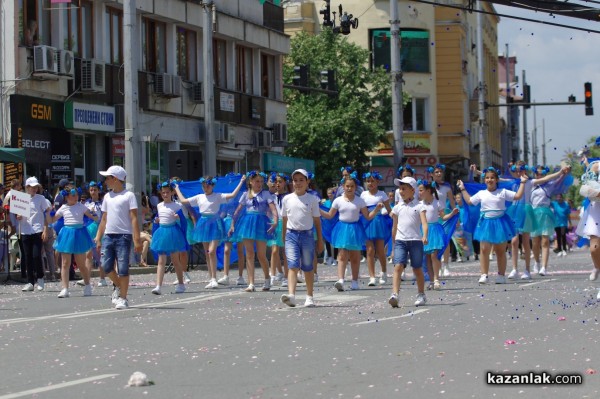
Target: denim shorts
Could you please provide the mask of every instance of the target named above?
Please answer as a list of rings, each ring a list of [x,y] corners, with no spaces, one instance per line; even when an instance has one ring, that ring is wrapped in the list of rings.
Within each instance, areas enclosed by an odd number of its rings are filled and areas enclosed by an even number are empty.
[[[315,242],[312,230],[299,231],[297,230],[287,230],[285,242],[285,253],[288,263],[288,269],[295,269],[299,268],[304,271],[308,272],[313,270],[313,262],[315,254]]]
[[[423,249],[424,246],[422,241],[418,240],[405,241],[395,240],[394,243],[394,265],[401,264],[405,266],[407,265],[408,256],[410,256],[411,264],[411,268],[422,268],[424,250]]]
[[[102,241],[101,257],[102,267],[107,274],[115,270],[115,259],[117,262],[117,274],[122,277],[129,276],[129,268],[130,254],[133,240],[131,234],[105,234]]]

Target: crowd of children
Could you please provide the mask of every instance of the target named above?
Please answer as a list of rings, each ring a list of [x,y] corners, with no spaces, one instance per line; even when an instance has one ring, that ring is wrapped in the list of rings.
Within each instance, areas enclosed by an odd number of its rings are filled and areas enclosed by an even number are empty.
[[[313,288],[318,279],[317,256],[327,247],[326,263],[338,265],[334,288],[343,292],[348,262],[351,270],[351,290],[359,289],[359,266],[364,252],[369,276],[368,286],[388,283],[387,262],[393,263],[392,293],[388,301],[392,307],[398,307],[401,281],[406,278],[405,269],[411,265],[417,286],[416,306],[427,304],[425,278],[429,277],[428,290],[442,290],[441,280],[449,275],[450,247],[454,247],[459,256],[478,255],[481,272],[479,284],[489,283],[491,256],[495,254],[497,261],[496,285],[518,277],[519,250],[524,254],[525,268],[519,279],[531,279],[533,274],[544,276],[549,272],[550,238],[556,232],[557,256],[567,255],[566,236],[571,208],[563,199],[570,167],[564,167],[551,174],[547,167],[530,168],[521,161],[509,167],[509,177],[503,177],[493,166],[480,171],[473,165],[471,171],[480,175],[480,183],[457,181],[455,186],[445,181],[445,166],[440,164],[428,169],[427,179],[414,180],[415,171],[408,165],[399,166],[395,193],[386,193],[378,188],[383,177],[375,170],[361,175],[365,184],[363,188],[357,172],[350,166],[341,168],[342,178],[338,187],[328,188],[325,202],[311,186],[315,176],[301,168],[288,176],[282,173],[253,171],[235,177],[237,185],[231,192],[215,192],[218,177],[206,176],[199,180],[201,190],[186,198],[181,189],[181,179],[173,178],[159,184],[155,192],[162,200],[142,199],[142,216],[156,224],[149,247],[158,260],[156,284],[151,293],[161,296],[166,265],[169,257],[177,276],[175,293],[184,293],[190,280],[185,270],[189,246],[200,242],[204,250],[210,279],[205,289],[214,289],[230,283],[229,274],[233,247],[238,246],[238,285],[245,285],[242,269],[247,268],[248,283],[243,291],[254,292],[257,287],[254,266],[257,258],[264,275],[262,290],[269,291],[276,282],[289,290],[280,299],[287,306],[296,306],[296,288],[299,281],[305,280],[307,291],[305,306],[314,307]],[[17,227],[22,248],[22,267],[28,280],[22,291],[44,290],[44,272],[40,258],[53,226],[58,233],[52,248],[60,255],[62,289],[58,298],[69,298],[69,269],[74,259],[81,273],[84,296],[92,295],[90,273],[94,264],[100,265],[100,286],[107,286],[105,275],[114,285],[112,299],[116,309],[128,309],[129,268],[132,249],[140,253],[144,245],[138,222],[138,207],[135,195],[125,188],[126,171],[118,165],[99,173],[105,178],[103,185],[90,181],[85,194],[68,182],[61,185],[53,206],[40,192],[41,186],[35,177],[28,178],[24,188],[31,197],[31,213],[29,218],[11,214],[12,225]],[[589,278],[594,281],[600,273],[600,251],[597,246],[600,235],[597,224],[585,222],[600,220],[598,171],[600,162],[592,162],[582,180],[581,194],[591,201],[582,220],[581,234],[590,237],[590,251],[595,268]],[[217,250],[222,244],[224,248],[222,259],[224,274],[217,280]],[[507,247],[512,254],[512,271],[506,277]],[[535,266],[530,270],[531,247]],[[378,260],[381,271],[376,274],[375,265]],[[267,247],[271,255],[270,264],[267,258]]]

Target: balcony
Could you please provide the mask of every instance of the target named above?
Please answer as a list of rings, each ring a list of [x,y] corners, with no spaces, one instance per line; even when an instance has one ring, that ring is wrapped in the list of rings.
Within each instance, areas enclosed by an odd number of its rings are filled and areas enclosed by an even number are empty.
[[[275,30],[276,31],[282,33],[284,32],[284,10],[283,8],[272,3],[267,1],[263,6],[263,21],[264,27]]]

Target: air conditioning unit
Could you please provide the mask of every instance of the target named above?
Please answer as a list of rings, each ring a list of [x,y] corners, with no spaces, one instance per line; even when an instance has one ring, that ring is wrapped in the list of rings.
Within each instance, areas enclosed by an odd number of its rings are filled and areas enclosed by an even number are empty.
[[[272,137],[274,142],[286,142],[288,141],[287,134],[287,124],[276,123],[274,124],[273,125],[273,137]]]
[[[181,77],[177,75],[173,75],[172,78],[172,97],[181,97],[182,95],[181,91],[182,89],[182,79]]]
[[[81,59],[81,91],[88,92],[98,92],[103,93],[105,90],[105,65],[104,63],[94,59]]]
[[[272,145],[272,135],[270,131],[263,130],[260,130],[256,131],[255,141],[255,145],[257,148],[270,149]]]
[[[234,130],[229,124],[217,122],[215,125],[215,137],[217,142],[222,143],[234,143]]]
[[[66,50],[59,50],[58,57],[58,74],[68,79],[74,79],[74,74],[75,65],[74,63],[73,52]]]
[[[181,77],[168,74],[159,73],[155,75],[154,84],[154,94],[161,97],[172,98],[177,97],[181,97]]]
[[[202,83],[200,82],[192,82],[189,95],[190,102],[200,104],[198,103],[203,103],[204,98],[203,97],[203,90]]]
[[[34,75],[42,77],[46,75],[56,75],[58,71],[57,49],[53,47],[42,45],[38,46],[34,46]]]

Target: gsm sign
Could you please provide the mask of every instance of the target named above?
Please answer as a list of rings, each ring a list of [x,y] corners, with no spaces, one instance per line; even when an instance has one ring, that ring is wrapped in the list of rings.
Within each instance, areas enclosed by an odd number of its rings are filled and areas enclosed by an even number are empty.
[[[51,121],[52,119],[52,107],[47,105],[39,104],[32,104],[31,107],[31,115],[32,119],[35,119]]]

